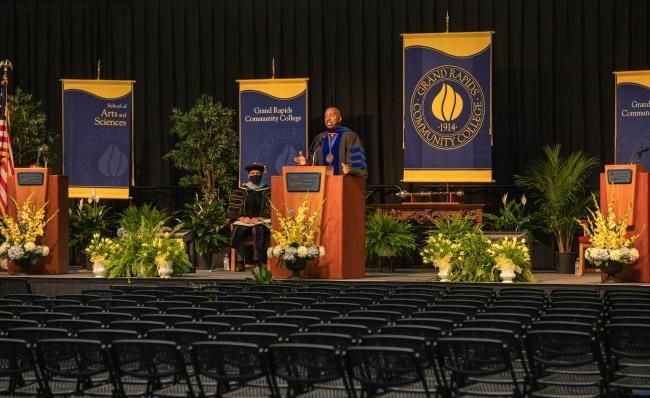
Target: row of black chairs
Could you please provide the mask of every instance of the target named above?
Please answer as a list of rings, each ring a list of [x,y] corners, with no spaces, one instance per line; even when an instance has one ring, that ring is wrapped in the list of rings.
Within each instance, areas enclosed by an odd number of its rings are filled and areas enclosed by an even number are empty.
[[[235,390],[245,394],[267,390],[279,394],[296,394],[311,391],[339,393],[343,396],[355,396],[362,391],[370,395],[392,391],[417,393],[422,396],[467,394],[479,396],[533,396],[540,397],[603,396],[609,392],[621,393],[650,388],[650,379],[643,371],[650,356],[650,346],[647,342],[650,326],[628,325],[607,325],[605,331],[612,355],[608,359],[601,357],[601,349],[591,333],[575,331],[544,329],[528,331],[523,341],[513,331],[491,328],[457,328],[447,337],[432,339],[420,336],[386,333],[363,336],[353,345],[351,336],[310,333],[291,334],[287,343],[277,343],[280,338],[262,340],[263,333],[250,333],[247,341],[240,332],[222,336],[216,341],[208,341],[205,334],[199,333],[183,340],[167,329],[148,331],[147,339],[125,339],[130,333],[115,331],[112,339],[89,339],[108,330],[81,331],[76,338],[45,338],[30,342],[13,338],[0,338],[0,366],[6,382],[0,392],[11,394],[65,394],[148,396],[190,396]],[[332,344],[338,338],[348,344]],[[186,335],[197,331],[185,330]]]

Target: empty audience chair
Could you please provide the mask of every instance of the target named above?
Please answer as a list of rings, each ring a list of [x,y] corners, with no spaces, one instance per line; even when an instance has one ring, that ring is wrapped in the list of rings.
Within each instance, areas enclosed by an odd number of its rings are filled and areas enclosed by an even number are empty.
[[[35,374],[37,370],[36,364],[31,350],[32,346],[22,339],[0,338],[0,376],[0,393],[4,396],[15,396],[16,389],[25,388],[36,388],[43,392],[43,387],[40,379],[29,378],[26,376]],[[5,284],[0,284],[0,286],[8,286]]]
[[[110,364],[107,353],[101,342],[93,340],[87,340],[76,338],[57,338],[40,340],[37,346],[37,351],[40,365],[44,390],[42,394],[46,396],[68,396],[72,395],[84,396],[89,390],[104,391],[111,395],[116,392],[111,378],[106,376],[110,374]],[[18,390],[18,394],[33,393],[39,392],[35,388],[26,387]]]
[[[232,326],[226,323],[216,322],[199,321],[201,322],[178,322],[173,326],[176,328],[181,328],[188,329],[199,330],[207,332],[209,337],[212,338],[218,334],[218,333],[232,330]]]
[[[326,324],[317,324],[309,326],[309,331],[314,332],[329,333],[344,334],[352,336],[352,338],[357,339],[363,335],[367,335],[369,331],[367,327],[362,325],[347,324],[341,323],[328,323]]]
[[[8,338],[22,339],[35,346],[41,339],[61,338],[65,338],[69,337],[68,331],[66,329],[42,327],[23,327],[19,328],[13,328],[8,331]]]
[[[276,334],[282,338],[284,338],[293,333],[296,333],[300,331],[299,327],[293,324],[275,323],[263,322],[265,323],[246,323],[241,325],[241,331],[246,332],[265,332],[272,333]]]
[[[357,325],[361,325],[366,327],[370,333],[375,333],[382,327],[387,325],[388,321],[383,318],[367,317],[353,316],[348,317],[338,317],[331,320],[332,323],[337,323]]]
[[[191,353],[193,366],[196,373],[202,377],[197,377],[197,385],[200,396],[220,395],[230,391],[236,390],[239,396],[261,396],[278,395],[274,383],[268,374],[265,356],[256,344],[225,341],[216,341],[214,342],[199,342],[192,345]],[[211,379],[215,384],[204,382]]]
[[[20,314],[20,318],[23,319],[34,320],[41,326],[45,326],[49,320],[64,319],[72,319],[73,315],[68,313],[48,312],[28,312]]]
[[[196,307],[174,307],[167,309],[166,313],[171,314],[188,315],[195,321],[200,321],[206,316],[214,315],[218,315],[218,311],[214,309],[210,308]]]
[[[76,335],[79,330],[86,329],[90,329],[101,328],[102,324],[98,321],[89,320],[73,319],[55,319],[47,321],[46,326],[53,328],[59,328],[67,330],[70,335]]]
[[[517,378],[513,364],[511,360],[510,349],[507,344],[499,340],[480,338],[456,337],[445,337],[438,340],[438,354],[440,364],[444,370],[451,373],[451,383],[449,387],[452,394],[459,396],[467,395],[474,396],[524,397],[523,387],[517,382]]]
[[[417,391],[419,396],[426,397],[433,397],[436,391],[434,386],[429,386],[422,367],[420,358],[421,354],[409,348],[370,346],[348,347],[346,355],[346,361],[348,373],[352,380],[359,383],[366,395],[372,396],[381,392],[385,393],[399,390]]]
[[[131,339],[129,340],[114,340],[111,345],[111,356],[114,365],[117,391],[116,395],[129,396],[181,396],[194,397],[195,395],[192,384],[189,379],[181,350],[176,344],[171,341]],[[92,388],[88,395],[92,395]]]
[[[105,345],[110,345],[114,340],[127,339],[134,339],[138,338],[137,332],[129,330],[109,329],[102,328],[100,329],[82,329],[77,332],[77,337],[81,339],[96,340],[101,342]]]
[[[20,319],[10,318],[4,318],[0,320],[0,336],[6,336],[9,330],[14,328],[23,327],[38,327],[38,323],[33,320]]]
[[[274,344],[279,342],[281,338],[277,334],[269,332],[244,332],[239,331],[235,332],[221,332],[216,335],[216,340],[221,341],[240,342],[254,344],[263,349],[266,349],[269,345]]]
[[[104,327],[108,327],[109,324],[114,321],[125,320],[133,320],[133,315],[126,313],[104,312],[89,312],[85,313],[81,313],[79,316],[80,319],[84,319],[95,320],[101,322]]]
[[[222,314],[226,311],[230,309],[245,309],[250,307],[246,302],[240,301],[222,300],[216,301],[204,302],[200,304],[200,308],[208,308],[213,309],[217,311],[217,313]]]
[[[271,376],[285,381],[287,385],[287,396],[294,396],[312,391],[317,391],[318,395],[333,398],[354,396],[345,371],[341,352],[332,346],[294,343],[274,344],[269,346],[269,366]]]
[[[311,309],[300,309],[287,311],[286,315],[295,316],[302,316],[315,317],[319,318],[321,322],[329,322],[333,318],[340,316],[338,312],[330,310],[322,310],[310,308]]]
[[[145,321],[150,321],[161,322],[169,327],[173,326],[176,322],[184,322],[193,321],[192,317],[188,315],[170,314],[145,314],[140,316],[140,320]]]
[[[599,397],[604,393],[604,385],[606,378],[606,372],[599,343],[595,336],[589,333],[558,330],[534,330],[527,333],[527,352],[531,362],[531,367],[535,381],[535,387],[531,393],[532,397],[571,397],[577,395]]]
[[[235,309],[231,310],[228,310],[224,313],[227,315],[249,316],[254,318],[258,321],[262,321],[270,316],[274,316],[279,315],[275,311],[271,310],[263,309]]]
[[[281,323],[288,324],[296,325],[300,329],[306,329],[309,325],[319,323],[321,322],[319,318],[315,317],[307,316],[283,315],[277,316],[272,316],[265,319],[265,322]]]
[[[296,343],[314,344],[329,345],[340,349],[344,349],[353,344],[353,339],[350,335],[338,333],[314,332],[305,332],[301,333],[296,333],[289,336],[289,341]]]
[[[650,390],[650,339],[650,324],[631,323],[625,324],[619,324],[605,325],[605,333],[609,354],[610,368],[613,372],[615,379],[609,383],[610,388],[614,388],[624,394],[631,395],[634,390]]]
[[[0,297],[4,297],[8,295],[15,294],[31,294],[32,292],[31,286],[29,280],[24,278],[13,278],[4,278],[0,279]]]
[[[165,328],[166,324],[162,322],[141,320],[125,320],[121,321],[114,321],[109,324],[109,329],[125,330],[132,331],[136,332],[138,338],[143,338],[147,336],[149,330],[154,329]]]

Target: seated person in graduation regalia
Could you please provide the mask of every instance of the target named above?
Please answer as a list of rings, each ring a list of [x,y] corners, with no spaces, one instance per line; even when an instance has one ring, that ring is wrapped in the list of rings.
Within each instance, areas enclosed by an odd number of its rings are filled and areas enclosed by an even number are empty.
[[[353,175],[367,177],[367,166],[364,147],[358,135],[346,127],[341,125],[342,119],[341,113],[339,109],[335,107],[331,107],[326,109],[324,117],[324,122],[326,127],[326,131],[319,134],[311,144],[310,159],[312,165],[324,165],[334,167],[334,175]],[[301,151],[294,161],[299,165],[306,165],[309,163]]]
[[[245,241],[248,236],[252,236],[253,242],[253,262],[257,267],[267,262],[267,249],[269,245],[270,233],[268,226],[270,222],[270,187],[262,182],[262,176],[265,171],[265,166],[255,163],[244,168],[248,173],[248,182],[232,192],[229,199],[227,214],[233,225],[231,245],[236,251],[236,262],[236,271],[244,271],[245,263]]]

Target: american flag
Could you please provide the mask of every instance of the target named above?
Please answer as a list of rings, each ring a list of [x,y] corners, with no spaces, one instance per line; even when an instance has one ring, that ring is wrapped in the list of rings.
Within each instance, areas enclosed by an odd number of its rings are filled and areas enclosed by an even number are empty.
[[[8,82],[5,77],[0,84],[0,205],[6,211],[8,208],[8,177],[14,174],[13,151],[12,152],[11,138],[9,132],[9,110],[7,104],[7,90]]]

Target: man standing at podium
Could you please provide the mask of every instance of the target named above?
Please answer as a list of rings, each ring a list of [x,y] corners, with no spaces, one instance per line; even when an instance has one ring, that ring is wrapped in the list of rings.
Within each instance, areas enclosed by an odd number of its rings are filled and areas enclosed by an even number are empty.
[[[231,193],[227,213],[233,225],[231,245],[236,251],[235,270],[244,272],[245,264],[245,242],[248,235],[253,237],[253,262],[257,266],[267,263],[266,252],[269,245],[270,232],[267,226],[270,221],[270,187],[262,182],[262,176],[265,171],[265,166],[255,163],[245,167],[248,174],[249,181]]]
[[[339,109],[335,107],[330,107],[325,110],[324,121],[327,130],[318,135],[312,143],[310,153],[310,164],[317,165],[333,166],[335,175],[353,175],[367,177],[367,166],[364,147],[358,135],[346,127],[341,125],[342,119],[341,113]],[[297,165],[307,165],[308,161],[300,151],[298,155],[294,160]]]

